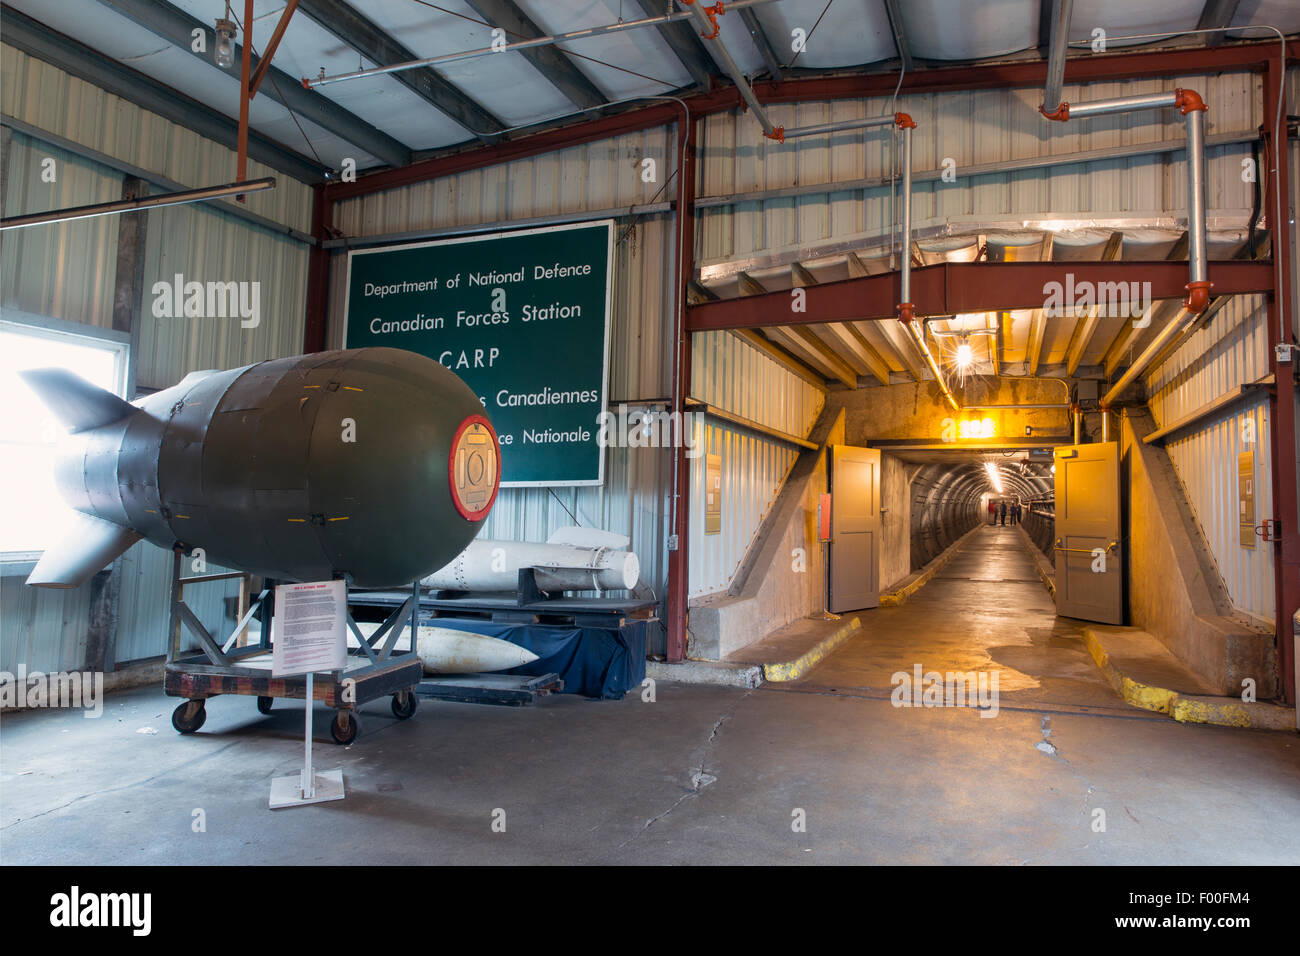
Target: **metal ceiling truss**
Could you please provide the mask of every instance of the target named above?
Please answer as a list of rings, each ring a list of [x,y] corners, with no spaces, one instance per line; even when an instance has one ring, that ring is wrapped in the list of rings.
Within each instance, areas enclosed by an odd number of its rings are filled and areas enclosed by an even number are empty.
[[[657,30],[683,66],[691,76],[695,84],[705,90],[710,88],[713,80],[718,74],[715,64],[705,48],[697,30],[684,21],[674,21],[657,25]],[[658,14],[654,0],[628,0],[631,6],[642,11],[644,16],[651,17]]]
[[[320,94],[303,88],[300,78],[291,77],[273,66],[266,71],[268,82],[262,91],[301,118],[306,119],[395,168],[411,163],[412,154],[407,146]],[[211,35],[212,25],[198,20],[164,0],[98,0],[101,4],[134,22],[189,54],[210,69],[238,78],[216,65],[210,52],[195,52],[192,47],[194,29],[200,29]],[[242,61],[242,45],[236,45],[236,62]],[[253,57],[250,64],[255,71],[261,59]]]
[[[563,51],[552,45],[524,49],[520,52],[546,79],[579,109],[589,109],[606,104],[609,100]],[[533,39],[547,35],[513,0],[464,0],[468,5],[495,26],[503,29],[515,39]]]
[[[415,54],[343,0],[300,0],[301,11],[330,33],[377,66],[385,66],[417,59]],[[391,74],[393,78],[485,143],[495,142],[506,124],[428,66]]]
[[[238,125],[227,116],[182,94],[178,91],[58,32],[7,6],[0,8],[0,28],[4,42],[59,69],[233,150],[238,148]],[[248,155],[255,160],[303,182],[319,182],[327,170],[324,166],[262,134],[250,132],[248,142]]]
[[[457,147],[418,154],[416,162],[406,168],[378,171],[358,177],[356,182],[331,184],[330,189],[337,200],[395,188],[633,132],[676,123],[682,109],[675,103],[656,102],[638,106],[610,106],[596,119],[561,118],[491,146]],[[1226,70],[1261,70],[1276,53],[1277,45],[1270,41],[1237,43],[1209,50],[1203,48],[1144,51],[1140,53],[1093,54],[1070,60],[1070,80],[1075,83],[1215,74]],[[1042,87],[1047,65],[1037,60],[918,69],[904,75],[900,94],[955,92],[988,89]],[[898,81],[898,73],[838,72],[834,75],[790,76],[781,83],[755,82],[754,91],[765,105],[806,102],[824,102],[892,95]],[[736,87],[729,86],[685,97],[686,106],[695,119],[740,108],[741,98]],[[1288,57],[1300,57],[1300,41],[1288,41]]]
[[[1150,282],[1151,299],[1174,299],[1185,294],[1186,264],[1172,261],[1125,261],[1119,262],[1053,261],[1045,262],[950,262],[917,268],[912,272],[913,298],[917,315],[952,315],[958,313],[1043,308],[1044,289],[1048,282],[1078,288],[1085,284]],[[697,304],[688,311],[688,328],[693,331],[743,327],[756,328],[829,322],[884,319],[893,316],[899,290],[899,273],[892,272],[818,285],[805,290],[806,312],[791,313],[789,292],[781,291]],[[1232,260],[1215,263],[1215,291],[1220,294],[1262,293],[1272,290],[1273,263]]]

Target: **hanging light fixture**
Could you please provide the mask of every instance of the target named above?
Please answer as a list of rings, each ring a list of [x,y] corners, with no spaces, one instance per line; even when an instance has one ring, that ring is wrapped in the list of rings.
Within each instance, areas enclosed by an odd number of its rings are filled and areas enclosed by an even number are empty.
[[[214,50],[214,63],[223,70],[231,67],[234,61],[235,34],[236,28],[230,17],[229,3],[227,2],[225,16],[216,20],[215,27],[216,40]]]

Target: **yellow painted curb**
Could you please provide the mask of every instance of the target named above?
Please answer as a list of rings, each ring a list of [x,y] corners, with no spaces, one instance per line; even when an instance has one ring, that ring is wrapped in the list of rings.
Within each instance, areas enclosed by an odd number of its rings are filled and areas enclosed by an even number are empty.
[[[1086,627],[1083,632],[1085,645],[1105,677],[1117,694],[1133,707],[1165,714],[1182,723],[1201,723],[1219,726],[1292,731],[1296,729],[1294,711],[1265,703],[1248,705],[1237,699],[1182,694],[1178,692],[1141,683],[1126,676],[1116,668],[1094,630]]]
[[[860,629],[861,623],[859,618],[854,617],[851,621],[843,625],[804,654],[792,661],[767,663],[762,664],[764,680],[774,682],[792,681],[800,677]]]

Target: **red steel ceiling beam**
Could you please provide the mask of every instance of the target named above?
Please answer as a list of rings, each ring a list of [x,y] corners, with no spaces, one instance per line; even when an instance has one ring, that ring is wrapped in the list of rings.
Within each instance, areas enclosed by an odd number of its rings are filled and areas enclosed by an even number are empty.
[[[949,262],[912,269],[912,296],[917,316],[922,316],[1046,307],[1053,282],[1061,285],[1063,305],[1084,304],[1080,297],[1085,283],[1100,291],[1115,283],[1137,283],[1138,293],[1152,300],[1181,298],[1185,295],[1186,263],[1174,261],[1136,262]],[[688,308],[687,329],[692,332],[739,328],[755,328],[894,318],[899,294],[899,272],[894,272],[804,287],[805,311],[793,312],[789,290],[699,303]],[[1268,261],[1214,261],[1210,267],[1216,295],[1271,292],[1274,279],[1274,266]]]
[[[517,137],[504,142],[470,148],[395,168],[362,175],[356,181],[329,183],[332,200],[337,201],[430,180],[675,122],[681,108],[674,102],[659,102],[621,112]],[[1270,41],[1212,48],[1200,48],[1088,55],[1067,60],[1068,80],[1073,83],[1106,81],[1163,76],[1202,75],[1234,70],[1264,70],[1270,56],[1276,58],[1278,46]],[[1001,88],[1042,87],[1046,78],[1046,61],[1029,60],[998,64],[948,67],[911,72],[903,78],[903,93],[929,93]],[[891,95],[898,81],[895,72],[787,78],[782,83],[760,82],[753,86],[763,104],[829,101]],[[742,107],[737,88],[729,86],[684,98],[692,116],[697,118]],[[1300,60],[1300,41],[1288,42],[1288,58]]]

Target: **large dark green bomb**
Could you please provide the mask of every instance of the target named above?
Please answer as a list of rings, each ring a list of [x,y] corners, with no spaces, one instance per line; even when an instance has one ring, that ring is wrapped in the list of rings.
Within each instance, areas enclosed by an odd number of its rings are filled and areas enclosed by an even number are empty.
[[[60,453],[55,477],[63,497],[80,513],[70,539],[43,554],[27,583],[40,586],[75,587],[142,538],[169,549],[178,544],[208,561],[288,582],[344,578],[357,587],[397,587],[441,569],[473,540],[495,499],[501,470],[496,436],[476,395],[454,374],[428,357],[390,348],[364,348],[267,361],[235,370],[190,373],[179,384],[129,404],[60,369],[42,369],[22,375],[72,431]]]

